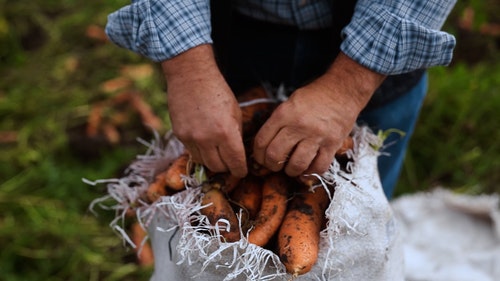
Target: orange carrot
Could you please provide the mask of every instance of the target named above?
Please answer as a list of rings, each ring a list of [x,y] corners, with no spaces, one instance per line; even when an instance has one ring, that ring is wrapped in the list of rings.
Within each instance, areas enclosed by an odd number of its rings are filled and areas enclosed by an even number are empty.
[[[271,102],[258,102],[253,104],[249,104],[241,106],[242,118],[243,131],[243,135],[246,137],[253,135],[267,119],[269,117],[276,105],[275,103]],[[265,89],[261,86],[257,86],[248,90],[241,94],[237,98],[240,103],[250,102],[259,99],[264,99],[269,97]]]
[[[165,173],[165,183],[170,189],[178,191],[184,189],[185,187],[182,177],[184,175],[188,175],[190,172],[190,154],[186,152],[181,154],[178,158],[173,161],[170,167],[168,167]]]
[[[285,266],[288,272],[296,276],[303,274],[311,270],[312,266],[316,263],[318,257],[320,234],[321,229],[325,220],[325,211],[329,203],[329,198],[326,191],[323,187],[318,187],[312,192],[308,191],[304,186],[302,193],[295,195],[291,202],[281,225],[278,236],[278,255]]]
[[[266,245],[278,229],[285,214],[288,196],[288,178],[282,173],[274,173],[269,175],[264,179],[264,183],[262,187],[262,198],[261,207],[256,217],[254,226],[250,231],[248,237],[249,242],[259,246],[263,246]]]
[[[236,177],[227,172],[223,173],[219,173],[211,174],[208,176],[209,178],[207,183],[213,188],[220,189],[224,194],[228,194],[229,193],[237,186],[241,179],[241,178]]]
[[[345,138],[343,142],[341,147],[337,150],[336,154],[337,156],[342,155],[343,155],[349,150],[353,148],[353,141],[352,137],[348,136],[349,137]]]
[[[202,206],[209,205],[200,210],[201,214],[205,215],[208,219],[211,224],[214,225],[218,224],[220,227],[220,233],[226,242],[234,242],[240,239],[239,225],[237,217],[231,206],[229,202],[221,190],[216,188],[212,188],[210,185],[206,185],[202,188],[203,196],[201,202]],[[224,219],[228,221],[230,225],[229,230],[230,231],[226,231],[226,224],[218,222],[220,219]]]
[[[166,188],[166,171],[162,172],[156,176],[155,181],[150,184],[146,192],[146,195],[149,202],[154,202],[160,198],[161,196],[165,196],[169,193],[168,192]]]
[[[259,211],[262,199],[262,182],[260,178],[255,177],[251,176],[247,176],[241,180],[241,181],[231,193],[230,196],[230,202],[234,204],[238,214],[240,209],[242,210],[241,216],[241,220],[242,228],[245,233],[251,225],[249,221],[254,219]]]
[[[257,99],[264,98],[268,98],[269,96],[267,92],[264,87],[260,86],[256,86],[254,87],[249,89],[237,95],[237,98],[238,102],[245,102]]]
[[[147,235],[147,233],[141,225],[136,221],[131,224],[131,238],[133,242],[136,246],[135,251],[137,254],[137,258],[139,265],[149,267],[154,265],[154,258],[153,251],[150,244],[147,242],[141,246],[144,240]]]

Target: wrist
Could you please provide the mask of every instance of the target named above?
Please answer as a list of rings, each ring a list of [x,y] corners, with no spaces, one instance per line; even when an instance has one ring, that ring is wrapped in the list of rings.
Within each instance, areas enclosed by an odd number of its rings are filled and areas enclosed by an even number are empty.
[[[379,87],[386,77],[387,76],[371,70],[353,60],[341,52],[327,71],[322,77],[336,93],[335,97],[338,98],[340,94],[352,103],[356,110],[360,112],[366,105],[378,87]]]
[[[212,46],[208,44],[204,44],[192,48],[169,59],[161,62],[162,69],[167,83],[171,83],[180,80],[182,81],[186,79],[201,79],[215,73],[219,74],[213,51]]]

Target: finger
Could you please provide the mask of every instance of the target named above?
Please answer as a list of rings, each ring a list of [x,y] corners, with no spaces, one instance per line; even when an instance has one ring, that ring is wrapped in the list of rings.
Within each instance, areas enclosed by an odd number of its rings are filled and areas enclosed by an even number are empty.
[[[321,175],[329,169],[331,163],[332,163],[335,156],[335,149],[334,149],[322,147],[318,150],[318,152],[316,156],[309,167],[305,172],[306,173],[316,173]]]
[[[257,163],[265,166],[266,151],[269,145],[281,128],[281,125],[272,120],[277,119],[272,117],[276,115],[272,115],[262,126],[257,133],[254,138],[253,151],[253,157]]]
[[[200,152],[196,146],[189,146],[185,145],[185,148],[186,150],[189,154],[193,163],[203,164],[203,161]]]
[[[216,146],[201,146],[200,145],[199,150],[201,152],[201,156],[203,164],[211,171],[216,173],[221,172],[225,172],[228,170],[227,167],[222,160],[219,154],[218,149]]]
[[[292,155],[286,165],[285,170],[286,174],[292,177],[298,176],[306,171],[310,166],[317,155],[319,145],[311,141],[304,140],[299,143],[294,150]]]
[[[286,129],[281,129],[277,134],[272,140],[268,146],[265,153],[264,165],[268,168],[273,171],[278,171],[283,169],[295,147],[300,140],[297,136]]]
[[[240,142],[235,142],[226,146],[224,145],[218,147],[219,154],[221,159],[225,164],[225,165],[229,170],[232,175],[236,177],[243,178],[247,173],[247,167],[246,162],[245,149],[242,141],[238,141]]]

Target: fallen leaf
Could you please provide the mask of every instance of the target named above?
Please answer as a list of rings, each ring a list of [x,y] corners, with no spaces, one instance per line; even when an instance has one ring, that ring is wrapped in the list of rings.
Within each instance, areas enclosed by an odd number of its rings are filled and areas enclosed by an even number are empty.
[[[18,132],[16,131],[0,131],[0,143],[6,144],[7,143],[13,143],[17,142],[18,134]]]
[[[148,78],[152,76],[154,72],[154,70],[151,64],[137,64],[135,65],[129,65],[122,67],[121,71],[121,75],[129,78],[135,81],[142,80]]]
[[[132,80],[128,78],[121,76],[120,77],[114,78],[101,83],[100,87],[101,91],[105,92],[106,93],[112,93],[130,87],[132,84]]]
[[[102,42],[106,42],[109,41],[109,40],[103,28],[97,25],[89,25],[86,30],[85,34],[87,37],[96,41]]]

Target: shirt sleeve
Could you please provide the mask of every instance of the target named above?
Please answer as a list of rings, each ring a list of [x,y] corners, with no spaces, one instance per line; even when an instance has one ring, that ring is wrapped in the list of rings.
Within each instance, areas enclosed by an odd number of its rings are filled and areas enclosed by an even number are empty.
[[[210,11],[209,0],[135,0],[129,5],[121,8],[108,16],[108,21],[105,29],[110,40],[119,46],[131,50],[157,62],[168,59],[193,47],[203,44],[212,43],[211,34]]]
[[[400,74],[437,65],[445,65],[450,64],[456,42],[453,36],[440,30],[444,22],[455,4],[456,0],[405,0],[401,1],[393,0],[358,0],[352,20],[342,31],[343,41],[340,49],[348,56],[359,63],[377,72],[388,75]]]

